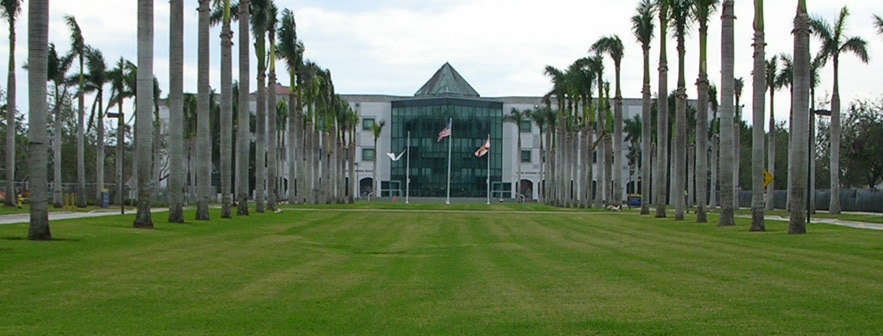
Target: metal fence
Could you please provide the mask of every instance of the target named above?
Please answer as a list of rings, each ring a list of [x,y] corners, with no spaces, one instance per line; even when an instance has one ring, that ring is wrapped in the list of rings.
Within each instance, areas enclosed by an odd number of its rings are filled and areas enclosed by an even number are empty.
[[[853,189],[841,189],[840,196],[842,211],[871,212],[883,212],[883,190],[875,189]],[[831,191],[828,189],[815,189],[815,202],[816,210],[827,211],[830,204]],[[787,190],[773,190],[773,201],[775,209],[785,209],[787,204]],[[739,201],[740,207],[751,207],[751,191],[744,191],[739,191]]]

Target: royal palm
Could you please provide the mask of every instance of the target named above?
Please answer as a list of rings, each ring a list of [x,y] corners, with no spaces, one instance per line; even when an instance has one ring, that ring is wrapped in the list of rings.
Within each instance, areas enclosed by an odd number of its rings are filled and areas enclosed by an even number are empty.
[[[615,90],[614,103],[613,126],[613,154],[615,159],[613,161],[617,163],[617,168],[613,169],[613,182],[612,199],[609,203],[619,206],[623,200],[622,193],[622,170],[619,163],[623,157],[623,138],[622,134],[623,120],[622,114],[621,75],[621,62],[624,55],[624,47],[620,38],[616,35],[603,37],[593,44],[590,50],[599,53],[607,53],[614,62],[615,76]]]
[[[6,192],[5,205],[11,207],[16,205],[15,179],[15,154],[16,150],[15,146],[16,100],[16,75],[15,48],[16,39],[15,26],[16,20],[21,12],[21,0],[2,0],[2,8],[0,8],[0,16],[6,18],[8,24],[9,34],[9,54],[7,85],[7,100],[6,109],[7,113],[6,136],[6,162],[5,166],[6,174]]]
[[[674,162],[673,166],[674,174],[672,186],[676,196],[685,191],[686,183],[687,118],[685,70],[685,55],[686,47],[684,42],[691,20],[691,0],[669,0],[671,15],[670,19],[674,30],[675,38],[677,42],[678,60],[678,73],[675,114],[675,146],[672,157]],[[675,208],[675,220],[684,220],[685,202],[684,197],[677,196],[674,200]]]
[[[636,39],[641,44],[643,59],[642,98],[642,111],[641,118],[642,122],[641,149],[641,194],[642,198],[641,207],[641,215],[649,214],[651,175],[651,128],[651,102],[650,67],[650,50],[655,28],[653,21],[655,14],[655,5],[649,0],[642,0],[636,10],[637,14],[632,17],[632,29]]]
[[[693,15],[699,23],[699,73],[697,81],[697,91],[696,140],[696,195],[698,200],[697,213],[697,222],[703,223],[707,221],[706,213],[707,185],[707,168],[708,126],[707,122],[708,118],[708,87],[709,83],[707,70],[707,49],[708,23],[710,16],[715,12],[720,0],[693,0]]]
[[[751,203],[752,217],[750,231],[765,231],[763,191],[764,132],[762,127],[764,115],[765,99],[765,94],[768,78],[766,69],[765,48],[765,27],[763,5],[763,0],[754,0],[754,45],[752,83],[752,126],[752,152],[752,199]]]
[[[831,192],[829,213],[838,215],[841,211],[840,194],[840,141],[841,133],[840,116],[839,67],[840,56],[844,53],[851,53],[858,57],[862,62],[867,63],[869,59],[866,41],[859,37],[846,36],[846,20],[850,13],[845,5],[841,10],[836,22],[832,25],[822,18],[813,18],[810,23],[812,33],[822,41],[819,53],[823,65],[830,61],[833,69],[833,86],[831,99],[830,142],[830,188]]]

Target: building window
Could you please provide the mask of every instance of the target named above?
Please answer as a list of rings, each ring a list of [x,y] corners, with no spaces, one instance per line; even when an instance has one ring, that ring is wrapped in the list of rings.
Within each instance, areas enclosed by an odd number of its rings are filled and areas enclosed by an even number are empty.
[[[532,162],[531,157],[531,151],[529,150],[522,150],[521,153],[521,162],[528,163]]]
[[[363,118],[362,121],[362,129],[365,130],[371,130],[373,125],[375,124],[375,119],[373,118]]]
[[[375,148],[362,148],[362,161],[374,161],[375,152]]]
[[[531,126],[531,121],[529,120],[521,120],[519,126],[519,132],[524,133],[529,133],[532,131]]]
[[[597,152],[593,151],[592,156],[592,163],[597,163]]]

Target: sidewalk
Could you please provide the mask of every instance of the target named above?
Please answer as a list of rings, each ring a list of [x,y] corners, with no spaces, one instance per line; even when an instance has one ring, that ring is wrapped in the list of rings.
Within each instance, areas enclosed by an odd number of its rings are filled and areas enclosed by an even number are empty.
[[[118,209],[100,209],[87,212],[52,211],[49,212],[49,220],[52,221],[81,218],[98,217],[120,215],[120,210]],[[0,215],[0,225],[13,224],[29,223],[30,217],[30,213],[22,213],[20,214]],[[155,208],[151,209],[152,213],[168,211],[168,208]],[[133,208],[134,209],[126,209],[126,214],[134,214],[137,210]]]
[[[883,230],[883,224],[864,222],[851,221],[829,218],[819,218],[813,217],[809,220],[811,224],[822,224],[842,226],[854,228],[874,230]],[[789,221],[789,217],[784,217],[772,215],[768,215],[764,217],[765,220],[782,221]],[[739,216],[740,218],[751,218],[749,215]]]

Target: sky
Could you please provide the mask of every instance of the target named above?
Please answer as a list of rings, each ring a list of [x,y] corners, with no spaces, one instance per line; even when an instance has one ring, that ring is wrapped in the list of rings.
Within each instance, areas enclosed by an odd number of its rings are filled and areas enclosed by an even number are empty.
[[[374,0],[275,0],[279,9],[288,8],[295,12],[299,37],[306,46],[306,58],[331,71],[337,93],[345,94],[382,94],[411,96],[447,61],[484,97],[521,96],[541,96],[551,90],[551,83],[543,70],[548,65],[563,69],[577,59],[589,55],[589,46],[603,36],[617,34],[625,45],[622,74],[623,97],[640,98],[642,67],[641,50],[632,33],[630,19],[635,13],[638,0]],[[121,57],[136,61],[136,0],[50,0],[50,39],[62,53],[70,50],[70,33],[63,19],[65,15],[73,15],[80,25],[86,43],[102,50],[110,68]],[[875,34],[871,14],[883,15],[883,4],[878,0],[807,0],[810,14],[834,22],[842,6],[847,5],[852,15],[847,19],[847,35],[865,38],[872,59],[866,65],[850,54],[841,58],[840,89],[843,110],[853,99],[875,99],[883,96],[883,36]],[[736,4],[736,53],[735,76],[744,78],[746,84],[742,99],[744,119],[750,119],[753,18],[753,2],[738,0]],[[767,55],[793,52],[791,31],[797,0],[765,1]],[[155,1],[155,73],[164,92],[168,87],[168,1]],[[185,4],[185,91],[195,92],[197,61],[197,1],[187,0]],[[27,112],[27,73],[20,68],[27,56],[27,0],[17,24],[16,56],[19,112]],[[718,85],[720,81],[720,15],[718,11],[711,18],[709,33],[709,79]],[[698,33],[694,25],[686,41],[686,77],[688,96],[695,98],[698,69]],[[218,28],[212,29],[212,87],[219,87],[220,61]],[[675,89],[677,72],[675,41],[668,35],[669,87]],[[821,83],[817,94],[820,101],[831,94],[833,68],[829,65],[821,70]],[[776,120],[786,121],[790,103],[788,92],[783,90],[776,94]],[[658,33],[651,50],[651,72],[654,95],[657,81]],[[8,61],[8,27],[2,24],[0,44],[0,60]],[[608,80],[613,81],[612,60],[605,58]],[[279,65],[279,81],[288,85],[283,66]],[[5,91],[7,67],[3,66],[0,73]],[[813,38],[812,50],[817,50],[818,42]],[[251,77],[256,78],[253,60]],[[239,57],[235,45],[232,57]],[[238,69],[234,60],[234,80]],[[253,78],[251,88],[257,87]]]

